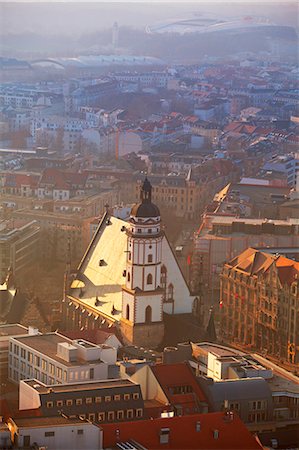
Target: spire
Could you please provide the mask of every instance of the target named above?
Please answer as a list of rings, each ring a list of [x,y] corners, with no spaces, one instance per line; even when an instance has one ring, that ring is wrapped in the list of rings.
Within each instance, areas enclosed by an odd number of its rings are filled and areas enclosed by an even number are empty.
[[[214,312],[213,307],[211,307],[209,313],[210,313],[208,325],[207,324],[205,339],[207,339],[209,341],[213,342],[217,341],[216,331],[215,327],[214,318]]]
[[[140,196],[141,202],[144,203],[151,203],[151,194],[152,188],[151,184],[147,178],[148,177],[146,177],[141,187]]]

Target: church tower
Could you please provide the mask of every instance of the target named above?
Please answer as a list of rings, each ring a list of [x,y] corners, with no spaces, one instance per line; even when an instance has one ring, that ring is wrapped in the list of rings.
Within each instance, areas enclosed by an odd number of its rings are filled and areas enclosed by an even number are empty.
[[[146,177],[141,189],[140,194],[140,203],[134,205],[131,211],[127,236],[125,284],[122,288],[122,314],[121,327],[123,335],[126,341],[138,346],[155,348],[162,342],[164,334],[163,313],[163,290],[161,286],[161,268],[163,231],[161,229],[161,223],[160,212],[157,206],[152,203],[151,198],[152,186]]]

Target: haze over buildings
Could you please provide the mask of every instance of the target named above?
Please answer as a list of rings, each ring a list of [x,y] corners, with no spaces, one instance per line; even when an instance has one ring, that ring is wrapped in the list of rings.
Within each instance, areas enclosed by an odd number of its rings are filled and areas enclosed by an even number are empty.
[[[239,1],[234,3],[118,2],[0,3],[4,19],[0,32],[0,373],[0,448],[65,449],[239,449],[294,449],[299,447],[299,163],[298,4],[292,3]]]

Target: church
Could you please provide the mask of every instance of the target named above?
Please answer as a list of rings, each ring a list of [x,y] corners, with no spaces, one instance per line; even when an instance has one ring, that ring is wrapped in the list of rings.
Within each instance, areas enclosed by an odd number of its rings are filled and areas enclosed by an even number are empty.
[[[165,325],[165,315],[190,314],[193,308],[194,297],[190,295],[189,289],[161,225],[160,209],[151,201],[152,187],[147,177],[140,188],[140,202],[132,207],[129,222],[110,216],[107,211],[101,221],[85,254],[80,263],[75,276],[66,275],[64,296],[62,304],[62,315],[63,325],[68,329],[90,329],[115,327],[125,343],[154,349],[163,341]]]

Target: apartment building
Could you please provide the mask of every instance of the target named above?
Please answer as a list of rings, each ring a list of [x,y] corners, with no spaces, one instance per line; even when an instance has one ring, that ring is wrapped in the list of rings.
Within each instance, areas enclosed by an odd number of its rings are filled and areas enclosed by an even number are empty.
[[[299,329],[298,325],[299,309],[299,263],[279,255],[274,255],[257,250],[249,248],[225,264],[221,273],[220,292],[220,298],[222,335],[224,339],[250,349],[257,349],[277,358],[287,361],[292,364],[299,364]]]
[[[46,384],[58,384],[74,382],[78,381],[103,380],[108,378],[108,367],[115,364],[117,359],[116,350],[112,347],[101,345],[96,345],[83,340],[71,340],[58,333],[50,333],[40,334],[37,333],[26,336],[16,337],[10,337],[9,352],[9,364],[8,375],[10,380],[17,383],[23,379],[34,378]]]
[[[13,221],[3,221],[0,225],[0,282],[6,275],[9,268],[10,268],[16,277],[22,277],[37,263],[38,255],[38,250],[40,235],[40,230],[38,224],[35,220],[27,220],[27,222],[22,226],[15,227]]]
[[[299,230],[296,220],[291,219],[287,220],[273,220],[246,218],[248,217],[239,218],[233,215],[229,216],[224,214],[210,214],[208,213],[204,215],[202,225],[194,237],[192,263],[192,275],[191,279],[195,289],[199,289],[203,285],[215,289],[219,289],[219,275],[224,263],[249,247],[270,248],[280,248],[290,252],[292,248],[299,247]],[[231,202],[231,208],[233,208],[233,202]],[[246,209],[246,205],[241,205]]]
[[[79,417],[83,419],[87,419],[93,422],[110,422],[141,419],[144,414],[144,404],[141,392],[140,385],[127,379],[114,379],[54,385],[47,385],[34,379],[29,380],[21,380],[19,392],[19,408],[21,411],[39,408],[42,415],[47,417],[58,416],[60,411],[70,417]]]

